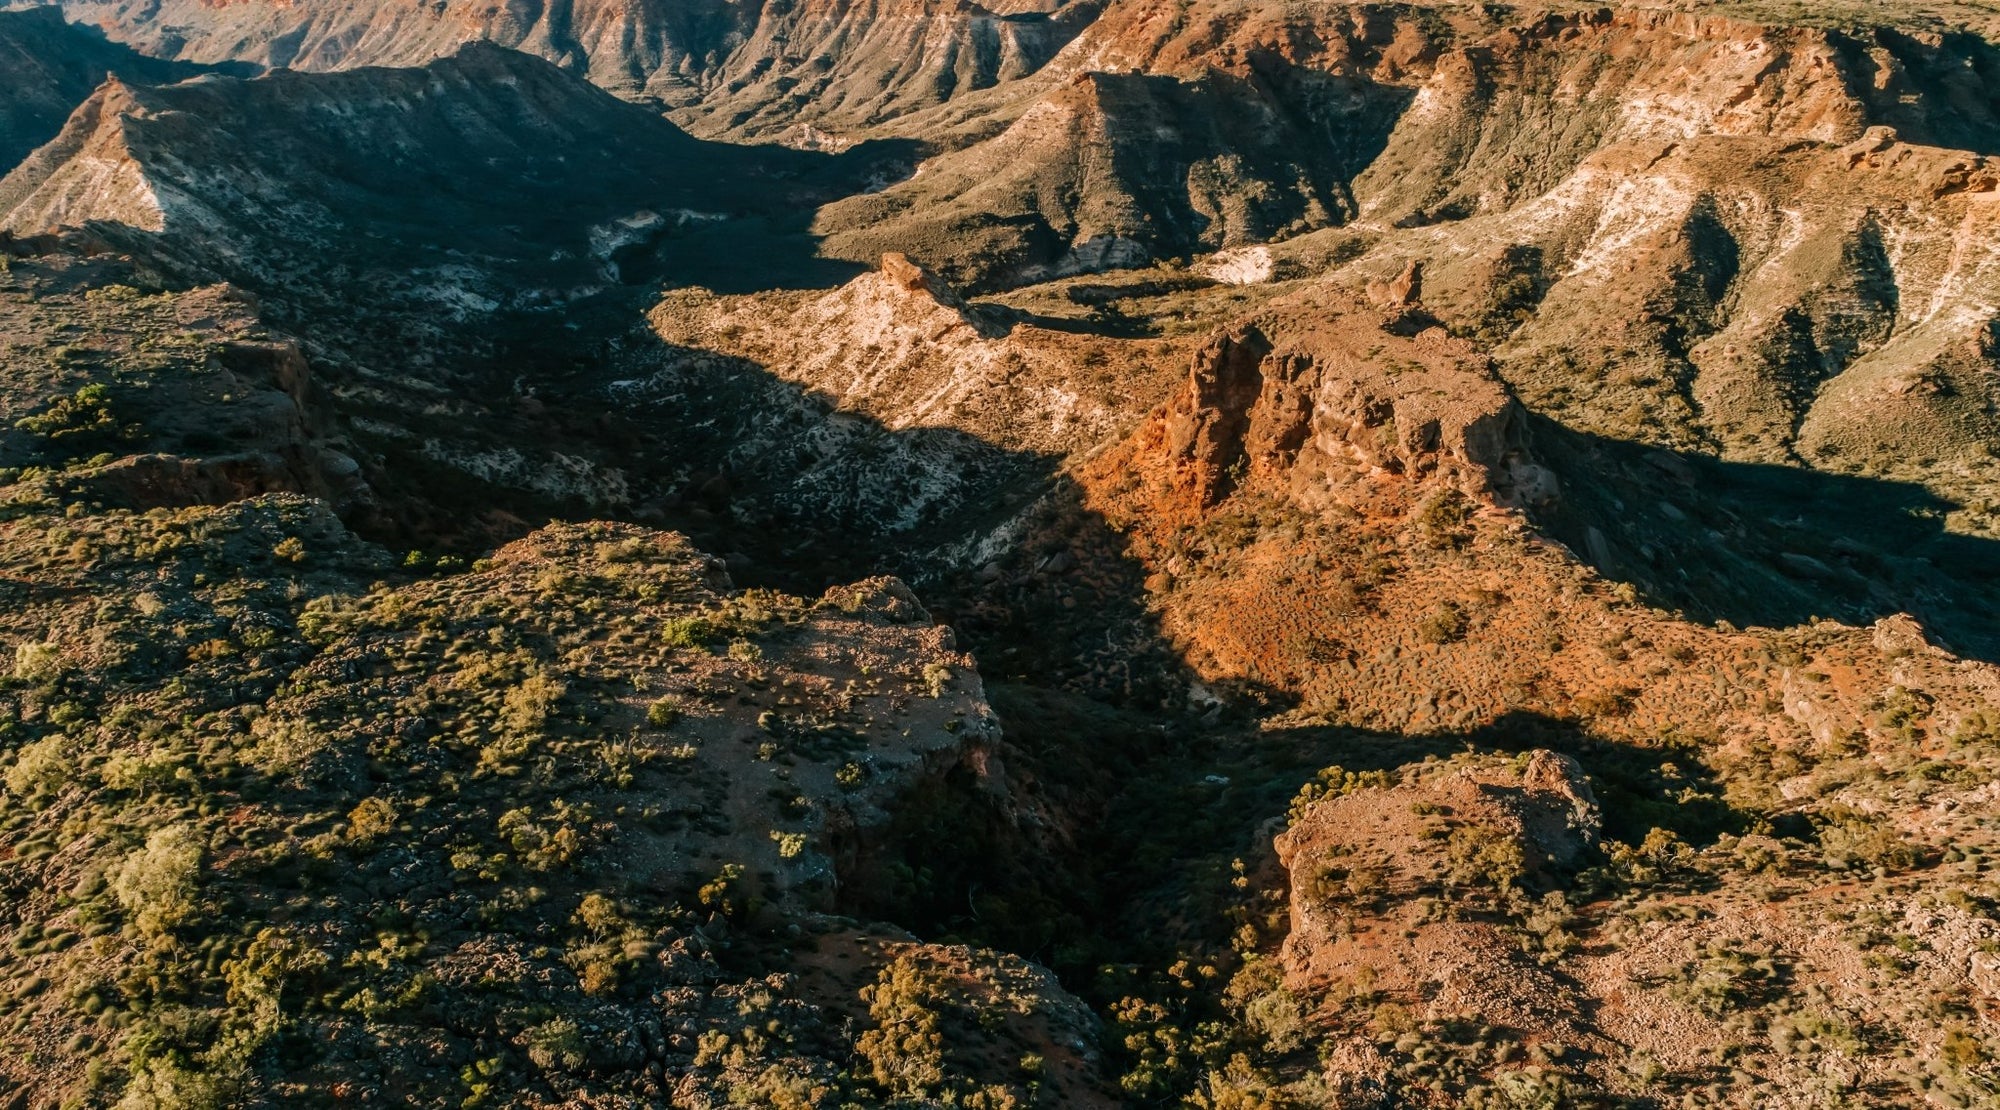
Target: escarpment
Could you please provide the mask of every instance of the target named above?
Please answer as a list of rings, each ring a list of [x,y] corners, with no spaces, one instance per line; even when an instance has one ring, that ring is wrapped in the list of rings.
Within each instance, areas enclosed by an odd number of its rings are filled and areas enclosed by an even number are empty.
[[[1344,304],[1290,305],[1235,323],[1196,352],[1185,386],[1125,445],[1097,467],[1100,474],[1135,466],[1160,471],[1163,495],[1194,513],[1212,510],[1240,486],[1276,491],[1303,510],[1315,513],[1409,500],[1423,489],[1444,488],[1477,500],[1511,506],[1549,500],[1556,492],[1554,477],[1531,461],[1524,414],[1479,353],[1432,324],[1419,307],[1401,306],[1387,317],[1357,297]]]

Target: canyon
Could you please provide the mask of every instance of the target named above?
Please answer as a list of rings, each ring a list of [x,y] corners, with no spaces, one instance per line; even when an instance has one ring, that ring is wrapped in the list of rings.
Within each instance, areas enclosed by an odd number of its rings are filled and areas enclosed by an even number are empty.
[[[1969,1107],[2000,1093],[2000,429],[2000,23],[1981,5],[1303,3],[1298,0],[614,0],[505,7],[466,0],[76,0],[0,12],[0,927],[0,1107],[448,1106]]]

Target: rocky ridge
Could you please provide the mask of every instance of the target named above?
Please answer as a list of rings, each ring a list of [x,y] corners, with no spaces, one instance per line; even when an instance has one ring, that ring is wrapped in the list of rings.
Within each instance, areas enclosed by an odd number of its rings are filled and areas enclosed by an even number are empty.
[[[693,4],[617,1],[508,10],[473,3],[384,5],[239,3],[220,10],[198,4],[76,3],[63,9],[71,19],[109,29],[146,53],[199,62],[240,61],[267,67],[320,71],[372,66],[416,67],[455,53],[468,42],[489,42],[542,57],[621,96],[677,109],[684,120],[704,134],[786,136],[807,144],[821,130],[844,133],[1030,73],[1047,61],[1095,12],[1096,4],[975,3],[896,0],[794,6],[717,0]]]
[[[140,80],[163,82],[195,76],[202,69],[194,65],[157,60],[108,41],[101,36],[64,21],[59,8],[41,7],[0,13],[0,69],[9,75],[9,87],[0,100],[0,164],[11,168],[33,150],[56,135],[72,112],[115,70]]]

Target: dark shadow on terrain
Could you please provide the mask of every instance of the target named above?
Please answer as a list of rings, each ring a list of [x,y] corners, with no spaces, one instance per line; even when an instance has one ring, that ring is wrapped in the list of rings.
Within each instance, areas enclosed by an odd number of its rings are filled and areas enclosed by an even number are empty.
[[[705,141],[536,57],[478,42],[420,69],[272,74],[261,80],[162,83],[145,93],[152,108],[132,149],[149,171],[227,216],[224,226],[181,226],[171,213],[161,233],[104,221],[90,229],[174,284],[230,280],[265,297],[269,317],[380,373],[447,379],[469,362],[512,357],[509,345],[529,350],[600,325],[598,299],[645,301],[660,285],[700,285],[724,293],[836,286],[862,270],[859,263],[822,257],[812,220],[828,204],[907,176],[925,150],[916,140],[877,140],[837,153]],[[86,154],[71,144],[46,146],[20,170],[31,184],[62,179],[63,167]]]
[[[737,582],[808,593],[879,572],[904,575],[977,658],[1007,738],[990,756],[1010,788],[1001,798],[968,766],[903,805],[889,830],[839,842],[843,908],[933,937],[956,936],[1015,951],[1055,967],[1072,987],[1089,995],[1102,964],[1146,962],[1185,945],[1226,947],[1232,859],[1263,859],[1290,797],[1323,766],[1382,769],[1463,750],[1517,752],[1541,746],[1574,755],[1595,780],[1609,838],[1635,844],[1657,826],[1699,845],[1759,819],[1728,807],[1690,750],[1601,742],[1574,723],[1518,713],[1471,731],[1413,736],[1334,727],[1257,733],[1245,719],[1193,714],[1185,703],[1184,665],[1150,610],[1142,566],[1128,555],[1125,538],[1085,506],[1052,457],[1013,451],[950,429],[891,430],[741,359],[667,344],[628,316],[622,333],[582,320],[592,343],[554,334],[470,384],[489,407],[469,442],[525,445],[619,469],[632,497],[616,507],[533,497],[469,479],[412,452],[385,469],[410,468],[405,492],[447,527],[469,505],[502,505],[521,529],[545,519],[616,516],[679,530],[727,561]],[[1544,420],[1534,428],[1538,455],[1566,477],[1564,500],[1548,525],[1588,559],[1590,527],[1604,535],[1602,569],[1702,618],[1785,626],[1817,614],[1857,619],[1912,608],[1951,640],[1977,618],[1948,591],[1991,550],[1941,536],[1934,500],[1909,487],[1779,468],[1718,463],[1570,433]],[[1021,539],[961,570],[942,572],[936,550],[1019,518]],[[1831,592],[1780,558],[1786,551],[1823,561],[1843,588]],[[1247,690],[1244,703],[1284,701],[1278,691]],[[882,524],[914,506],[907,528]],[[1933,550],[1932,564],[1912,564],[1915,550]],[[1866,550],[1833,541],[1864,535]],[[1829,611],[1829,596],[1855,612]]]
[[[967,770],[945,790],[914,800],[898,812],[885,843],[872,850],[873,869],[849,877],[842,896],[853,913],[899,921],[925,935],[966,939],[1013,950],[1054,968],[1074,990],[1090,994],[1101,964],[1168,960],[1192,950],[1226,951],[1238,893],[1231,885],[1233,860],[1265,861],[1293,796],[1324,767],[1383,771],[1464,752],[1521,754],[1541,747],[1575,757],[1589,776],[1603,816],[1606,839],[1636,845],[1656,826],[1699,846],[1756,827],[1761,816],[1730,807],[1696,752],[1599,740],[1573,721],[1515,712],[1471,731],[1408,735],[1333,726],[1262,732],[1246,728],[1203,729],[1186,721],[1162,726],[1158,717],[1025,686],[997,685],[989,691],[1010,739],[1034,777],[1034,796],[1064,807],[1075,837],[1060,846],[1035,841],[1049,830],[997,805]]]
[[[616,364],[592,348],[543,347],[542,362],[505,361],[466,385],[467,396],[486,397],[487,412],[460,431],[468,454],[516,445],[541,457],[585,458],[621,471],[631,502],[614,507],[528,495],[439,464],[414,446],[385,442],[378,487],[403,516],[387,525],[427,552],[453,534],[468,552],[547,519],[623,518],[680,531],[727,563],[737,585],[771,585],[813,597],[827,586],[887,572],[903,576],[978,660],[1008,734],[989,758],[1011,789],[1001,800],[962,769],[937,789],[908,799],[888,843],[835,840],[847,908],[926,933],[961,933],[1057,964],[1083,987],[1099,962],[1140,959],[1127,940],[1126,894],[1160,886],[1177,853],[1215,854],[1207,837],[1227,827],[1223,857],[1251,850],[1235,825],[1250,809],[1216,810],[1201,821],[1178,822],[1167,810],[1184,791],[1204,799],[1208,733],[1187,707],[1182,663],[1150,611],[1143,567],[1127,554],[1126,539],[1088,508],[1053,456],[1008,450],[952,429],[892,430],[784,380],[750,360],[665,344],[642,324],[615,336]],[[1020,539],[968,566],[949,569],[935,552],[1020,519]],[[1301,759],[1259,796],[1277,807],[1319,764]],[[494,529],[466,528],[470,506],[492,506],[504,518]],[[1175,830],[1155,839],[1146,826],[1165,819]],[[515,389],[524,373],[537,383],[531,396]],[[884,527],[905,512],[907,527]]]
[[[695,285],[726,294],[781,289],[814,289],[836,287],[868,268],[859,262],[821,256],[812,226],[819,208],[840,198],[876,188],[908,176],[928,149],[915,139],[875,139],[835,154],[792,150],[774,146],[739,147],[711,142],[709,147],[754,152],[768,161],[773,178],[794,184],[797,194],[793,202],[724,221],[694,224],[633,254],[639,256],[620,263],[620,279],[627,284]]]
[[[836,287],[868,268],[860,263],[822,256],[811,225],[818,207],[860,191],[913,162],[922,150],[914,141],[884,140],[833,155],[768,146],[742,147],[678,136],[678,149],[654,151],[620,179],[578,188],[554,164],[539,166],[467,152],[434,151],[441,167],[393,173],[363,187],[333,177],[301,188],[300,211],[325,213],[325,219],[246,216],[243,244],[216,243],[169,228],[156,234],[119,224],[94,224],[92,229],[178,283],[228,280],[266,296],[274,322],[309,334],[341,325],[349,354],[387,359],[420,345],[439,362],[472,355],[500,337],[575,336],[581,319],[602,315],[601,301],[635,293],[645,303],[659,286],[699,286],[721,293]],[[497,320],[448,323],[454,307],[429,289],[459,285],[501,302]],[[626,242],[602,254],[596,239],[619,222],[646,217],[654,223],[621,232]]]
[[[1077,675],[1040,659],[1051,654],[1123,652],[1137,632],[1106,641],[1105,626],[1135,627],[1145,613],[1143,573],[1122,555],[1124,542],[1096,516],[1082,512],[1053,455],[1011,450],[949,427],[890,429],[741,357],[664,343],[643,318],[649,295],[596,298],[563,329],[529,317],[492,341],[502,356],[462,362],[449,382],[460,408],[450,426],[430,426],[425,440],[365,432],[365,468],[382,508],[352,525],[389,546],[472,556],[551,520],[623,519],[686,533],[700,548],[726,559],[738,584],[776,587],[806,595],[874,574],[902,575],[945,618],[965,629],[1000,631],[1033,622],[1026,650],[1005,657],[1006,668],[1069,680]],[[1032,538],[958,580],[943,576],[940,550],[992,531],[1040,501],[1046,505]],[[478,459],[511,454],[523,465],[493,480],[475,476]],[[526,488],[533,479],[575,473],[577,495]],[[1050,569],[1046,561],[1057,549],[1090,552],[1090,566]],[[408,413],[362,409],[349,400],[340,415],[408,423]],[[1062,625],[1089,625],[1072,651],[1049,631]],[[592,474],[615,500],[587,497]]]
[[[1933,42],[1896,27],[1878,27],[1864,38],[1841,35],[1834,40],[1859,79],[1856,87],[1867,91],[1875,119],[1894,127],[1905,141],[1968,151],[1984,155],[2000,154],[2000,110],[1996,110],[1996,91],[2000,91],[2000,47],[1969,31],[1950,31],[1936,35]]]
[[[1945,514],[1957,507],[1915,484],[1827,473],[1796,467],[1725,462],[1572,431],[1547,418],[1532,417],[1535,453],[1562,477],[1562,493],[1556,508],[1538,521],[1602,574],[1634,585],[1649,602],[1702,621],[1771,627],[1798,625],[1819,617],[1861,625],[1898,612],[1911,613],[1945,646],[1967,657],[2000,661],[2000,542],[1943,531]]]
[[[1008,324],[1025,324],[1043,330],[1111,338],[1146,338],[1159,335],[1161,329],[1152,321],[1126,315],[1110,304],[1091,310],[1084,318],[1055,316],[983,301],[979,306],[987,314]]]

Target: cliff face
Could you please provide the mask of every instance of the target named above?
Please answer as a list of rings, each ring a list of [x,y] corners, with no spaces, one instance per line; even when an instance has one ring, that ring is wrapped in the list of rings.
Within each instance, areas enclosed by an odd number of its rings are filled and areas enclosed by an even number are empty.
[[[1477,352],[1401,308],[1385,312],[1356,298],[1343,305],[1290,306],[1239,322],[1196,352],[1186,384],[1136,435],[1096,469],[1104,474],[1162,467],[1162,489],[1169,501],[1146,514],[1166,521],[1213,510],[1238,489],[1255,487],[1278,493],[1310,514],[1408,502],[1422,490],[1444,488],[1499,505],[1519,506],[1553,499],[1555,482],[1527,454],[1525,417]]]
[[[734,0],[611,0],[503,6],[475,0],[444,3],[244,2],[216,5],[191,0],[141,4],[87,0],[63,8],[77,22],[99,26],[146,53],[198,62],[234,61],[307,70],[421,65],[481,40],[540,56],[621,96],[685,110],[687,121],[703,133],[805,137],[802,125],[844,132],[1024,75],[1044,64],[1095,11],[1095,4],[1002,3],[989,6],[954,0],[844,0],[822,4],[771,4]]]

